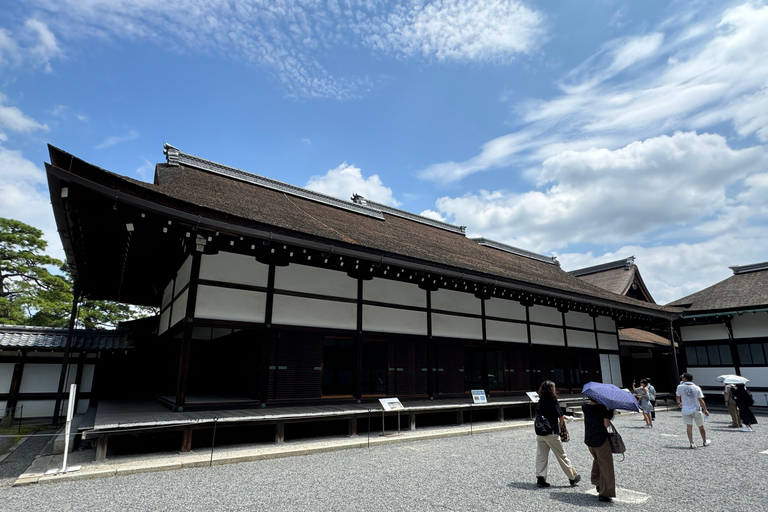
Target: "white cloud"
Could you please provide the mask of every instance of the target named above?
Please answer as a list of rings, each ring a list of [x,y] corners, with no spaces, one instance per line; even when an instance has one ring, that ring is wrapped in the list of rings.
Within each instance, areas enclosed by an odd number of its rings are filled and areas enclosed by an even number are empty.
[[[5,29],[0,28],[0,65],[4,64],[18,66],[41,67],[48,72],[52,71],[50,61],[55,58],[62,57],[63,53],[54,34],[44,22],[31,18],[26,21],[23,27],[18,29],[13,33]]]
[[[370,51],[401,57],[424,57],[438,61],[489,61],[506,62],[535,48],[543,36],[543,15],[517,0],[496,1],[466,0],[371,2],[367,0],[308,2],[297,0],[250,1],[190,0],[168,3],[151,0],[30,0],[57,22],[54,26],[59,37],[74,40],[96,37],[152,40],[170,49],[221,55],[234,59],[256,63],[272,70],[291,96],[303,97],[348,98],[366,95],[375,85],[377,79],[332,73],[325,61],[334,62],[333,47],[365,47]],[[40,34],[41,42],[51,42]]]
[[[348,200],[355,194],[359,194],[372,201],[392,206],[397,206],[401,203],[393,198],[392,190],[384,185],[378,175],[374,175],[364,178],[360,168],[349,165],[345,162],[336,168],[329,170],[324,176],[313,176],[306,185],[308,189],[328,195]]]
[[[25,115],[19,108],[11,106],[7,106],[3,104],[7,101],[7,97],[0,92],[0,126],[16,132],[27,133],[37,130],[48,130],[47,125],[39,123],[33,119]]]
[[[484,191],[459,197],[442,197],[436,201],[437,212],[468,228],[469,232],[534,250],[545,251],[562,248],[574,243],[621,243],[627,239],[641,240],[643,235],[663,228],[670,229],[708,221],[701,229],[709,236],[720,234],[755,212],[739,210],[750,199],[766,203],[768,196],[758,196],[766,181],[761,175],[749,176],[768,167],[768,152],[762,147],[731,149],[722,136],[689,132],[653,138],[615,150],[593,149],[582,151],[564,151],[545,160],[536,176],[540,189],[522,193],[508,193],[504,191]],[[729,196],[729,187],[737,185],[748,188],[738,197]]]
[[[20,151],[9,150],[0,145],[0,198],[0,217],[15,219],[41,229],[44,233],[44,238],[48,243],[48,253],[57,258],[63,259],[64,255],[50,205],[50,197],[48,193],[46,180],[44,172],[23,156]]]
[[[99,144],[95,146],[95,149],[102,149],[110,147],[116,145],[120,143],[129,141],[137,139],[139,137],[139,133],[134,130],[130,130],[127,134],[120,136],[111,136]]]
[[[409,8],[401,8],[387,16],[385,24],[373,19],[365,26],[370,32],[364,40],[376,49],[394,52],[409,56],[419,54],[441,60],[466,61],[510,61],[515,55],[529,53],[542,38],[544,15],[516,1],[445,0],[441,2],[416,3]]]
[[[633,255],[644,281],[655,301],[660,304],[665,304],[701,290],[732,275],[728,267],[736,265],[743,265],[763,261],[765,256],[766,236],[762,229],[747,228],[731,232],[696,243],[682,243],[649,247],[637,245],[627,245],[598,256],[588,253],[557,253],[558,259],[565,270],[573,270],[620,259]]]
[[[520,130],[485,143],[480,154],[461,162],[436,163],[419,173],[420,177],[441,182],[458,180],[474,173],[515,164],[537,165],[542,154],[556,153],[548,146],[554,142],[558,151],[571,144],[580,146],[585,139],[613,139],[607,149],[614,149],[632,141],[681,130],[705,131],[729,122],[739,135],[768,142],[768,39],[768,6],[747,3],[723,12],[720,17],[700,22],[693,27],[670,23],[660,24],[668,31],[623,38],[608,43],[594,56],[568,74],[561,83],[563,94],[547,101],[530,101],[519,110],[524,124]]]

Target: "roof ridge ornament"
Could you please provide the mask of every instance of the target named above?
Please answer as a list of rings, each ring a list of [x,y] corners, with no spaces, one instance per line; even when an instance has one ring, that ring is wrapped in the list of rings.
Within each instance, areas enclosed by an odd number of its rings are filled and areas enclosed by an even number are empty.
[[[166,156],[166,160],[168,165],[173,166],[179,166],[179,161],[180,151],[169,143],[163,143],[163,152]]]
[[[734,275],[766,270],[768,270],[768,262],[761,262],[763,263],[758,263],[740,266],[733,266],[729,267],[733,272]]]
[[[380,203],[368,200],[360,194],[354,193],[351,199],[355,204],[366,205],[381,211],[392,215],[435,227],[460,234],[465,235],[466,226],[460,226],[448,223],[427,217],[409,212]]]
[[[545,256],[531,251],[529,251],[499,242],[498,242],[481,237],[471,239],[480,245],[489,247],[528,258],[560,266],[560,264],[556,257]]]

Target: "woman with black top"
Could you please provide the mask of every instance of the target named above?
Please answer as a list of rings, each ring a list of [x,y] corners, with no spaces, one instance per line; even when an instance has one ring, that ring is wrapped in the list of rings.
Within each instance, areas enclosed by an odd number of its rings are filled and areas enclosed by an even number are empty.
[[[551,381],[544,381],[538,390],[539,400],[537,409],[549,422],[552,427],[552,433],[548,435],[537,435],[537,445],[536,468],[537,487],[547,487],[551,485],[546,481],[547,475],[548,458],[550,450],[554,453],[557,460],[568,479],[571,486],[575,486],[581,478],[573,467],[564,450],[560,437],[560,429],[564,427],[564,419],[562,411],[557,400],[558,396],[556,391],[555,384]]]
[[[610,502],[615,495],[615,478],[612,453],[609,441],[607,428],[611,426],[611,421],[614,411],[590,399],[582,407],[584,415],[585,443],[593,457],[593,463],[591,473],[591,483],[597,487],[599,501]]]
[[[748,392],[745,385],[742,383],[735,385],[735,388],[732,393],[733,398],[736,402],[742,422],[742,431],[747,432],[754,432],[752,425],[758,423],[750,407],[755,404],[750,392]]]

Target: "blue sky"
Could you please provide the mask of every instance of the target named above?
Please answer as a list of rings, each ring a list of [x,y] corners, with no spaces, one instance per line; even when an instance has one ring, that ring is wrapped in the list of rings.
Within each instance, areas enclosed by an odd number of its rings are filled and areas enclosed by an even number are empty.
[[[427,1],[191,0],[163,3],[152,0],[0,0],[0,216],[18,219],[44,229],[53,254],[62,258],[43,172],[48,142],[115,173],[151,181],[165,141],[188,153],[347,199],[354,193],[413,212],[468,226],[466,232],[557,257],[566,271],[634,255],[652,295],[663,304],[730,276],[729,266],[768,261],[768,6],[763,2],[621,1],[617,0],[540,2],[461,0]]]

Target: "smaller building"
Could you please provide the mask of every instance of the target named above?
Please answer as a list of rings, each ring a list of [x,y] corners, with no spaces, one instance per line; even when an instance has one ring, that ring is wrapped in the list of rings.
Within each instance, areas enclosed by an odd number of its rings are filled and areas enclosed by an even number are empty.
[[[677,375],[673,368],[668,325],[663,325],[651,332],[650,325],[644,329],[634,328],[618,328],[618,334],[621,348],[620,363],[625,386],[629,386],[633,379],[637,382],[643,378],[650,378],[656,390],[672,391],[677,382]],[[653,304],[656,303],[646,286],[635,262],[635,256],[568,272],[586,282],[617,294]]]
[[[695,382],[700,385],[706,394],[720,394],[724,386],[716,381],[716,377],[723,374],[737,374],[749,379],[748,387],[753,393],[756,405],[768,406],[768,262],[749,265],[730,267],[733,272],[732,276],[703,290],[675,301],[669,305],[686,308],[676,323],[684,349],[684,367],[693,374]]]
[[[15,419],[24,418],[53,418],[57,400],[69,330],[65,328],[54,328],[0,325],[0,409],[4,412],[3,416]],[[66,368],[64,390],[68,390],[71,384],[77,384],[77,402],[76,413],[84,413],[96,397],[93,391],[99,387],[94,382],[100,378],[108,378],[114,374],[106,369],[117,356],[124,356],[133,346],[127,331],[85,330],[74,330]],[[97,366],[105,368],[95,380]],[[66,396],[59,411],[66,411]]]

